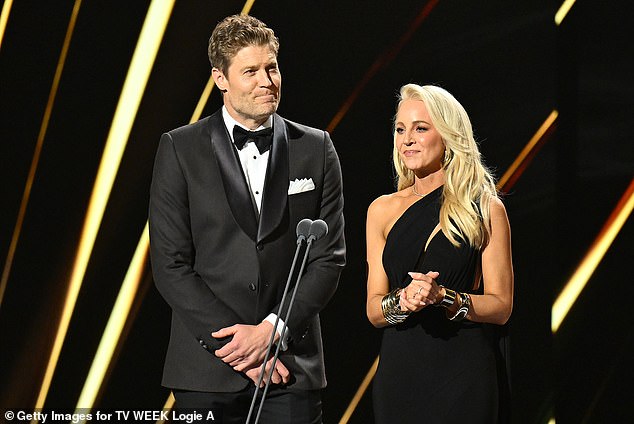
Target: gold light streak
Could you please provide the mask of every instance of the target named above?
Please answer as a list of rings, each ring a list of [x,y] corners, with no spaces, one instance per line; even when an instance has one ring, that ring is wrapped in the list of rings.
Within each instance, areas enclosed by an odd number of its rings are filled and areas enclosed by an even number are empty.
[[[161,41],[174,4],[174,0],[153,0],[149,7],[118,103],[95,182],[82,232],[62,315],[45,375],[35,407],[42,408],[45,402],[82,283],[90,257],[107,203],[126,144]]]
[[[196,107],[190,119],[190,123],[196,122],[202,114],[203,110],[207,103],[212,91],[215,84],[212,76],[210,75],[209,79],[198,102]],[[254,4],[255,0],[248,0],[243,7],[241,14],[244,15],[248,14]]]
[[[81,4],[81,0],[76,0],[72,11],[59,59],[57,65],[42,121],[36,142],[36,144],[19,209],[16,222],[12,236],[0,281],[0,307],[2,304],[4,295],[7,285],[21,232],[29,201],[31,192],[49,122],[55,101],[73,33]],[[5,3],[0,20],[6,19],[5,14],[7,3]],[[4,29],[0,28],[0,39]]]
[[[134,299],[137,294],[143,274],[144,269],[149,253],[149,240],[148,221],[146,224],[136,248],[133,258],[130,264],[113,310],[101,340],[79,400],[76,407],[78,410],[92,407],[98,394],[118,343],[125,323],[129,316]],[[203,92],[189,123],[193,123],[199,119],[213,87],[213,79],[210,79]],[[170,410],[174,402],[171,393],[163,409]]]
[[[439,0],[430,0],[423,8],[418,15],[410,25],[408,29],[398,41],[377,58],[355,87],[352,92],[342,105],[327,127],[327,132],[332,133],[346,114],[352,105],[367,85],[377,73],[394,59],[416,31],[421,24],[429,15]]]
[[[0,49],[1,49],[3,37],[5,32],[13,1],[14,0],[5,0],[0,15]]]
[[[553,110],[544,122],[523,149],[497,183],[498,189],[504,192],[508,191],[515,183],[529,164],[532,159],[537,153],[554,127],[558,114],[558,110]]]
[[[377,369],[379,360],[379,356],[378,355],[361,384],[339,422],[339,424],[347,424],[353,413],[356,409],[360,401],[365,393],[375,374]]]
[[[172,393],[170,393],[164,405],[162,410],[167,412],[171,411],[175,403],[175,399]],[[162,419],[158,419],[160,420],[157,420],[156,424],[165,424],[166,420]],[[166,422],[169,422],[169,418],[168,421]]]
[[[245,15],[249,13],[252,7],[255,2],[255,0],[247,0],[244,5],[240,13],[241,15]]]
[[[189,122],[190,123],[196,122],[201,116],[205,106],[207,103],[213,89],[215,83],[211,75],[206,85],[200,98]]]
[[[554,19],[557,26],[559,26],[570,10],[574,4],[576,0],[565,0],[560,7],[556,14]]]
[[[145,247],[148,243],[149,238],[148,231],[148,224],[146,223],[141,240],[136,250],[125,277],[98,348],[78,401],[75,413],[80,414],[93,407],[110,363],[136,296],[143,273],[144,266],[147,262],[148,251]]]
[[[596,238],[578,267],[552,306],[551,326],[552,334],[556,333],[578,297],[628,218],[634,208],[634,178],[628,187]]]

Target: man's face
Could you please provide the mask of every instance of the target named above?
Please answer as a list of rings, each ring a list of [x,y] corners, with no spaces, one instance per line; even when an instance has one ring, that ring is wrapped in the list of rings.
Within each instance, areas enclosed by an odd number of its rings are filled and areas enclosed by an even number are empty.
[[[214,67],[212,73],[215,82],[219,89],[224,90],[223,99],[224,103],[230,115],[240,123],[251,129],[255,129],[277,110],[280,98],[281,76],[275,55],[267,45],[253,45],[241,48],[231,61],[226,74]]]

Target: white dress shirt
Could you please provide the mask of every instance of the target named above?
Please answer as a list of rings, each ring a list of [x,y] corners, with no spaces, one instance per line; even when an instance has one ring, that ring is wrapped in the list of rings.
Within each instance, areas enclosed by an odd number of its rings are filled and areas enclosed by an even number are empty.
[[[264,185],[268,163],[270,149],[261,154],[254,142],[248,142],[238,152],[244,175],[246,180],[259,215],[261,207]],[[264,124],[254,130],[252,130],[237,122],[234,118],[230,116],[225,106],[222,106],[222,114],[225,125],[229,133],[232,143],[234,143],[233,134],[233,128],[237,125],[249,131],[255,131],[272,127],[273,119],[271,115]],[[271,313],[264,319],[274,325],[278,315]],[[281,317],[278,321],[277,330],[278,335],[281,335],[284,327],[284,322]],[[280,337],[282,344],[281,349],[286,350],[287,346],[286,337]]]
[[[255,143],[249,141],[238,153],[245,177],[258,212],[260,212],[265,179],[270,149],[261,154],[260,153]],[[233,128],[237,125],[248,131],[255,131],[245,127],[230,116],[225,106],[222,106],[222,112],[224,121],[233,143]],[[265,123],[256,129],[257,130],[272,127],[272,115]]]

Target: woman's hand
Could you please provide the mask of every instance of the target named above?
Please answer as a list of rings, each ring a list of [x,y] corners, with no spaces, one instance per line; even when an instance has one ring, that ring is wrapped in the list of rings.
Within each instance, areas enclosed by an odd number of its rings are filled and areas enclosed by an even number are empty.
[[[410,272],[409,274],[412,278],[411,283],[401,291],[400,298],[400,304],[402,309],[412,312],[417,312],[430,305],[437,303],[443,298],[442,289],[435,280],[439,277],[439,272],[431,271],[425,274],[417,272]]]

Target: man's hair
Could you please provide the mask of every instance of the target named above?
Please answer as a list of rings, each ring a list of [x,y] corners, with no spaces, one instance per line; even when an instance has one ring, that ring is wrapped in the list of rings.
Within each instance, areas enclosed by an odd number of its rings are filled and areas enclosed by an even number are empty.
[[[231,61],[238,52],[243,48],[250,46],[260,46],[267,45],[271,51],[277,56],[279,48],[279,42],[273,31],[257,18],[247,15],[233,15],[227,17],[216,26],[209,40],[208,50],[208,54],[211,66],[218,69],[226,74]]]

